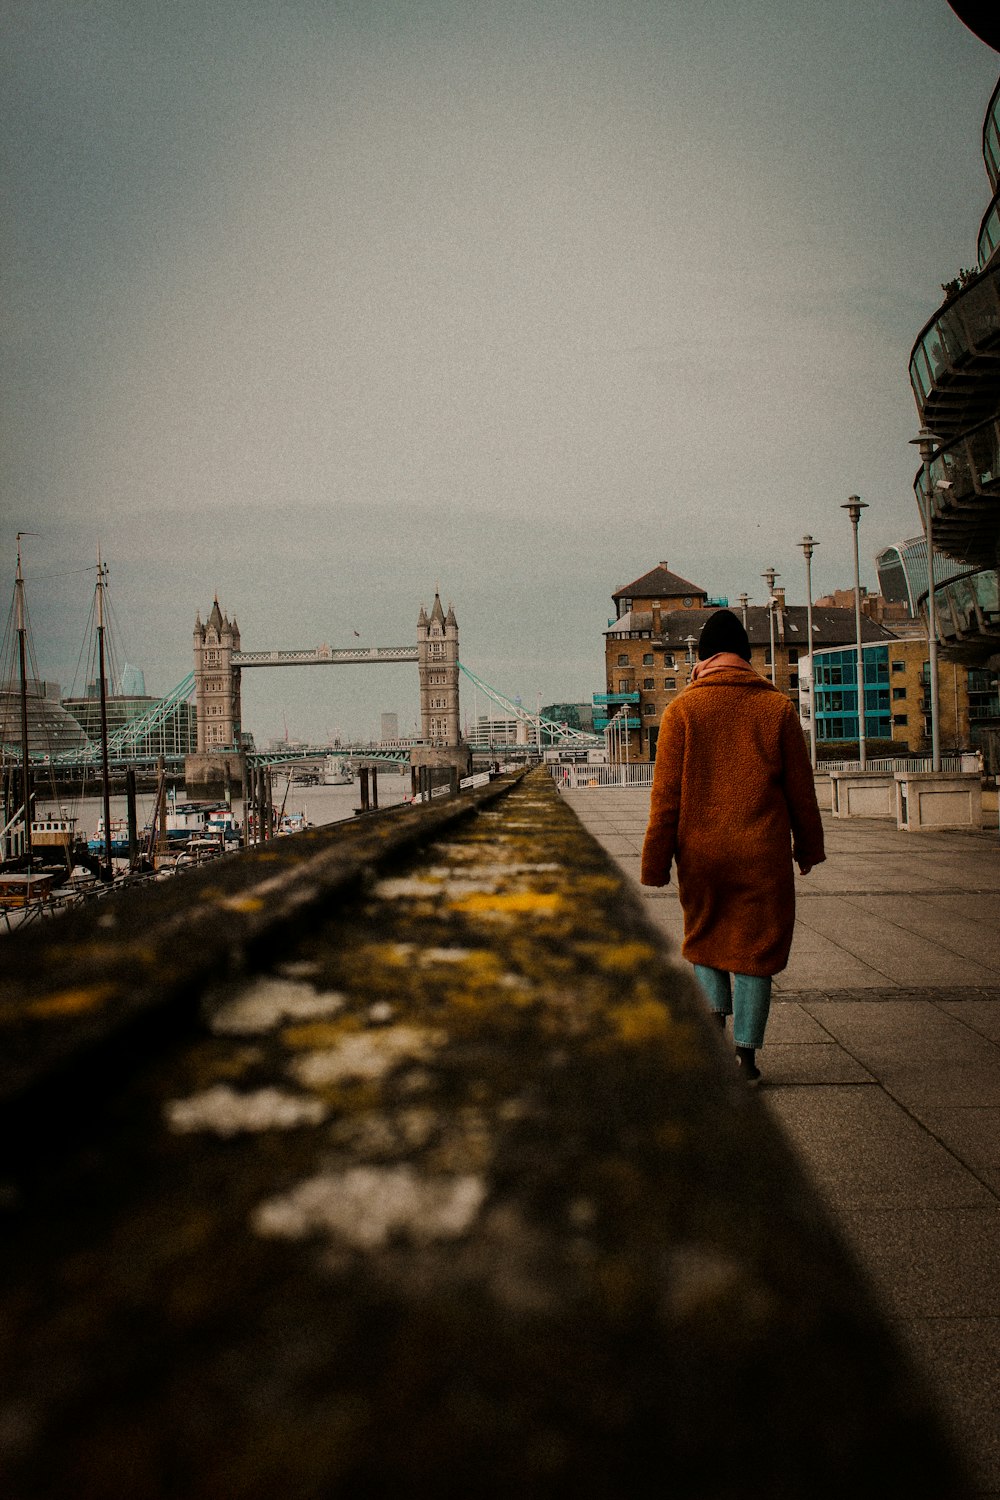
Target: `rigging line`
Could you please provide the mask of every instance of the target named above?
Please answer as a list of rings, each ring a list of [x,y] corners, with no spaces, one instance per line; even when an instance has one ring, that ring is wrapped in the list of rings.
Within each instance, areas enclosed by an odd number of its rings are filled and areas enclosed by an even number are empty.
[[[77,691],[79,682],[81,662],[84,658],[84,652],[88,653],[83,673],[86,677],[90,664],[90,653],[93,643],[96,600],[96,595],[91,597],[86,625],[81,641],[73,676],[69,698],[86,697],[86,680],[80,686],[80,691]]]
[[[24,583],[45,581],[62,578],[76,576],[80,574],[96,572],[96,565],[91,565],[87,567],[60,572],[46,574],[24,573]]]

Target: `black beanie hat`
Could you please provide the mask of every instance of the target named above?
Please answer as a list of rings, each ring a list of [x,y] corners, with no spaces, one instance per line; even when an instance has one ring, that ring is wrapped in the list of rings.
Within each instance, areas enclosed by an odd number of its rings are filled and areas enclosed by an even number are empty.
[[[697,650],[699,660],[705,660],[720,652],[734,653],[750,663],[751,653],[748,635],[741,622],[733,612],[727,609],[720,609],[711,615],[702,630]]]

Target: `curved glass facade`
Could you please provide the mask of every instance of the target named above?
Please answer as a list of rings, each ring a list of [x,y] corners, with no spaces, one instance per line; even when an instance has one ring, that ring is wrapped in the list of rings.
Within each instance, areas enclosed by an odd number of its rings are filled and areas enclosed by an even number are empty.
[[[935,580],[935,597],[940,625],[946,636],[974,638],[992,633],[994,637],[993,648],[997,648],[997,639],[1000,635],[1000,583],[996,569],[987,569],[974,572],[967,572],[940,585]]]
[[[934,549],[934,613],[939,639],[948,657],[971,665],[987,661],[1000,647],[1000,617],[997,610],[997,560],[1000,541],[1000,192],[1000,79],[985,110],[982,135],[983,158],[990,186],[990,201],[980,226],[978,241],[978,272],[963,273],[948,288],[945,302],[919,333],[910,357],[910,379],[921,426],[933,435],[935,450],[918,472],[913,487],[924,530],[932,522]],[[927,598],[928,578],[926,547],[921,539],[885,553],[885,580],[898,594],[904,582],[912,610]]]
[[[887,602],[906,603],[913,618],[918,618],[921,612],[921,605],[927,594],[929,582],[926,541],[924,535],[884,548],[875,558],[880,591]],[[935,554],[935,579],[936,591],[939,584],[964,571],[962,565],[948,559],[943,559]]]
[[[1000,246],[1000,202],[995,198],[981,224],[977,246],[978,264],[982,270]]]
[[[922,520],[926,525],[927,505],[932,504],[935,548],[968,563],[992,564],[995,556],[996,508],[1000,501],[1000,417],[995,417],[967,431],[960,439],[937,450],[926,469],[922,466],[915,477],[914,488]]]
[[[1000,181],[1000,81],[998,81],[986,110],[983,128],[983,157],[992,188],[996,190]]]
[[[923,330],[912,351],[909,368],[912,390],[924,422],[945,441],[989,413],[996,403],[996,356],[1000,349],[1000,264],[991,267],[951,298]],[[978,380],[969,383],[968,374],[979,374],[989,389],[983,388]]]
[[[29,680],[26,696],[29,759],[44,760],[66,752],[81,753],[89,749],[91,742],[77,721],[56,700],[48,696],[45,683]],[[4,760],[18,761],[21,754],[20,684],[8,682],[0,685],[0,743]]]

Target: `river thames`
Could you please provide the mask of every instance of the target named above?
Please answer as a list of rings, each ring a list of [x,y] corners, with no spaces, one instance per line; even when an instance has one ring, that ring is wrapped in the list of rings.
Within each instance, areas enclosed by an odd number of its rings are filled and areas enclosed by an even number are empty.
[[[286,776],[280,775],[275,778],[273,797],[275,813],[303,814],[307,822],[316,827],[351,819],[361,803],[360,781],[345,786],[303,785],[292,783],[289,788]],[[59,816],[65,809],[65,815],[76,817],[78,835],[94,838],[104,809],[100,793],[79,798],[52,799],[39,789],[36,802],[36,817]],[[411,785],[409,769],[402,775],[395,768],[379,769],[377,780],[379,807],[396,806],[410,796]],[[138,826],[141,832],[151,821],[156,799],[154,792],[140,792],[136,797]],[[112,820],[126,818],[127,807],[124,795],[113,795],[110,800]],[[243,799],[233,798],[233,814],[242,825]],[[178,791],[177,802],[186,801],[183,792]]]

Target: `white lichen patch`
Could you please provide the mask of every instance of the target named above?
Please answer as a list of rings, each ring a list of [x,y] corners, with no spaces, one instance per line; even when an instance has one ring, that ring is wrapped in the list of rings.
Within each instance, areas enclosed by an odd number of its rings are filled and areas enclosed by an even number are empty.
[[[252,982],[238,997],[223,1004],[210,1021],[213,1033],[227,1035],[253,1035],[266,1033],[289,1021],[301,1022],[326,1019],[340,1011],[345,1003],[344,995],[334,991],[318,992],[311,986],[299,980],[264,975]]]
[[[320,965],[314,960],[292,960],[278,965],[277,972],[284,977],[290,979],[307,979],[319,972]]]
[[[431,899],[441,894],[442,888],[440,881],[432,881],[422,877],[394,877],[381,880],[374,885],[372,893],[375,898],[390,900],[409,897]]]
[[[505,988],[526,992],[531,991],[533,987],[529,979],[522,975],[509,972],[499,977],[498,984]]]
[[[421,952],[419,962],[423,966],[439,963],[443,964],[464,963],[471,957],[473,950],[459,947],[433,947],[425,949]]]
[[[365,1166],[317,1176],[302,1182],[288,1193],[260,1204],[251,1221],[256,1232],[265,1237],[299,1239],[317,1233],[326,1234],[360,1251],[378,1250],[396,1236],[418,1244],[454,1239],[469,1231],[487,1194],[485,1184],[479,1176],[421,1177],[410,1165],[389,1167]]]
[[[493,893],[501,882],[504,872],[499,870],[494,872],[490,871],[472,876],[443,870],[440,872],[442,889],[451,897],[473,893]]]
[[[322,1049],[297,1058],[291,1063],[291,1070],[299,1082],[308,1087],[318,1088],[351,1080],[376,1081],[400,1063],[426,1060],[446,1038],[443,1032],[402,1025],[372,1031],[347,1033],[335,1047]]]
[[[402,1152],[424,1148],[441,1126],[437,1112],[429,1107],[412,1106],[390,1113],[367,1111],[360,1114],[348,1113],[333,1122],[330,1131],[330,1139],[339,1146],[349,1148],[354,1159],[367,1162],[392,1159],[397,1160]]]
[[[237,1134],[278,1129],[282,1130],[322,1123],[327,1110],[319,1099],[294,1095],[275,1088],[267,1088],[249,1093],[240,1093],[226,1085],[219,1085],[200,1094],[168,1103],[164,1111],[169,1125],[176,1132],[210,1131],[228,1138]]]

